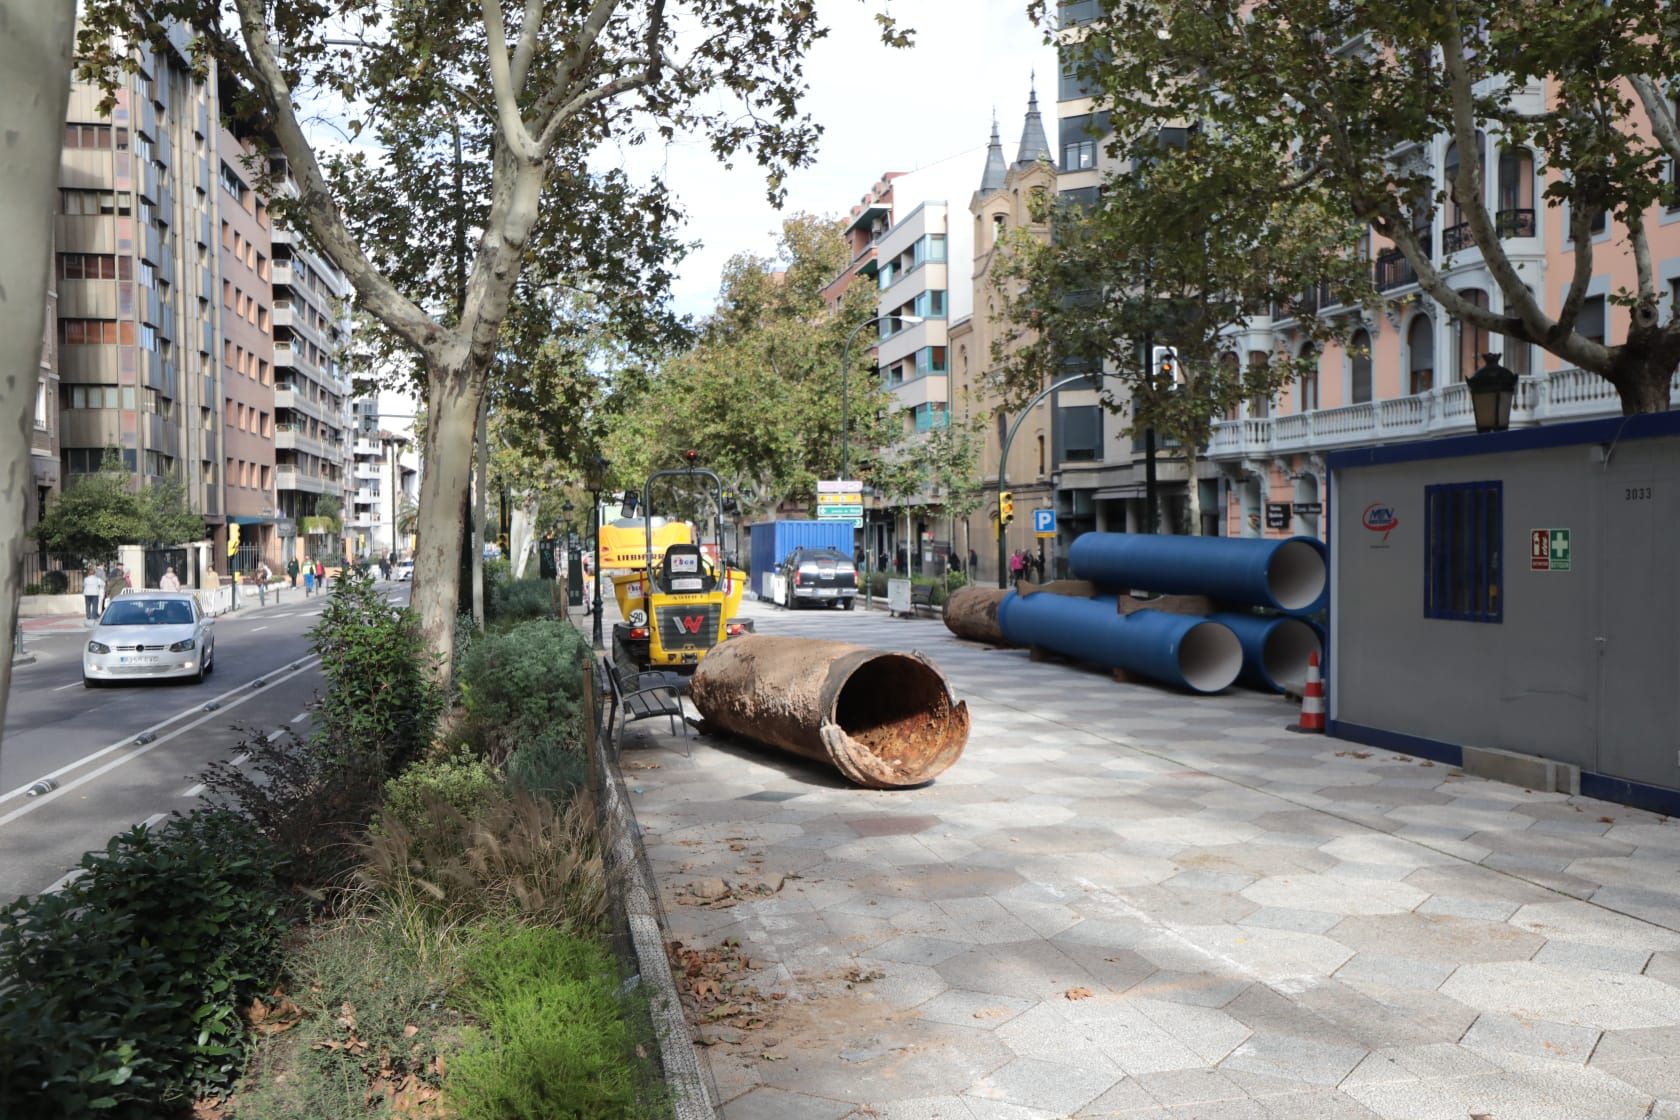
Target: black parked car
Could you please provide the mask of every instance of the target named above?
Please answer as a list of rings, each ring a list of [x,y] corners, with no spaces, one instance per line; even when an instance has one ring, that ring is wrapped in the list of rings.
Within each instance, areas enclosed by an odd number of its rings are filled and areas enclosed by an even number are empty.
[[[853,560],[834,549],[820,548],[797,548],[782,562],[781,571],[784,578],[784,605],[791,609],[807,604],[825,605],[834,604],[845,610],[852,609],[858,590],[857,572]]]

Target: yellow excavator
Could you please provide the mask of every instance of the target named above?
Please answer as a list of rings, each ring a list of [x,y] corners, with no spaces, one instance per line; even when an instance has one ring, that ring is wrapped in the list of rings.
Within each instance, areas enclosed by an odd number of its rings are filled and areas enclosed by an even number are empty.
[[[722,482],[714,472],[694,466],[695,453],[688,452],[689,468],[656,472],[647,479],[642,492],[642,517],[614,523],[613,547],[609,553],[607,526],[602,533],[602,572],[619,569],[611,578],[622,621],[613,626],[613,661],[627,671],[665,670],[691,674],[710,649],[731,637],[753,631],[753,622],[738,617],[746,583],[746,573],[728,566],[721,556],[721,538],[709,551],[697,543],[692,525],[653,517],[651,502],[654,482],[671,477],[703,485],[707,496],[715,501],[719,534],[724,516]],[[640,529],[641,549],[626,548],[625,530]]]

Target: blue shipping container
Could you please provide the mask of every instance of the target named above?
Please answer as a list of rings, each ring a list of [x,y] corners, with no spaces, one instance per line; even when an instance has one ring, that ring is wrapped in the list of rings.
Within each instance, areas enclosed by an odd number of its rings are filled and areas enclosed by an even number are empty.
[[[854,529],[849,521],[823,521],[785,520],[750,525],[750,569],[751,587],[761,589],[761,576],[774,571],[795,548],[832,548],[847,556],[854,553]]]

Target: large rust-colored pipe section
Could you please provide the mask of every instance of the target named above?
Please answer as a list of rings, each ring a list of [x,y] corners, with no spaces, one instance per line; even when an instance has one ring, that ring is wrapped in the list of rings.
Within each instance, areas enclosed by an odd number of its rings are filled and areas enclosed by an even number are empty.
[[[998,645],[1010,645],[998,626],[997,615],[998,607],[1008,592],[1004,589],[967,585],[951,593],[944,607],[943,620],[947,628],[958,638]]]
[[[692,679],[690,695],[704,719],[723,730],[831,765],[852,782],[870,789],[909,788],[930,781],[956,761],[966,744],[970,722],[966,704],[953,701],[948,682],[934,664],[919,654],[891,653],[840,642],[762,635],[741,635],[709,650]]]

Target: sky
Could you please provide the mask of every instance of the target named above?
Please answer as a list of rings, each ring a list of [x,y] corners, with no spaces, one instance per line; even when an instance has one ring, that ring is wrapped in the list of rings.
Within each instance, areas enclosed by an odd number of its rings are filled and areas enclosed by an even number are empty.
[[[882,46],[873,17],[883,0],[822,0],[819,10],[831,31],[808,58],[806,108],[825,129],[813,164],[790,175],[782,213],[766,200],[763,171],[749,159],[726,170],[699,140],[625,153],[626,167],[634,173],[650,158],[663,169],[689,217],[683,239],[702,243],[682,264],[673,289],[673,307],[680,314],[706,315],[714,306],[722,265],[743,250],[771,256],[782,216],[803,212],[840,216],[848,212],[885,171],[911,171],[969,149],[975,149],[974,186],[978,185],[995,107],[1007,160],[1013,160],[1035,69],[1047,133],[1055,140],[1056,55],[1025,15],[1026,0],[891,0],[890,11],[900,24],[915,29],[915,47],[899,51]],[[967,196],[949,200],[960,213],[968,204]]]

